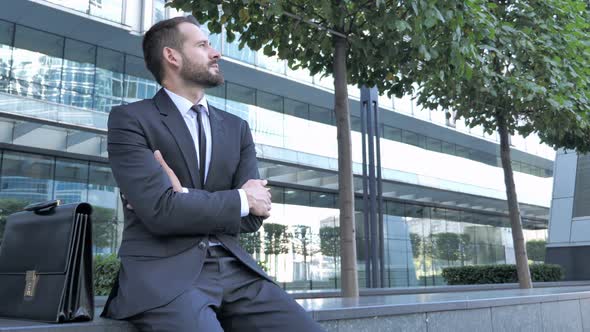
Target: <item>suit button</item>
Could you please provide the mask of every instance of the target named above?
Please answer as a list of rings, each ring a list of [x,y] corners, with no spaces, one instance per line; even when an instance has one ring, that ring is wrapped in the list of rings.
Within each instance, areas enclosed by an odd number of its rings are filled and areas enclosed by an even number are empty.
[[[198,243],[198,248],[203,250],[207,248],[207,244],[204,242],[202,241]]]

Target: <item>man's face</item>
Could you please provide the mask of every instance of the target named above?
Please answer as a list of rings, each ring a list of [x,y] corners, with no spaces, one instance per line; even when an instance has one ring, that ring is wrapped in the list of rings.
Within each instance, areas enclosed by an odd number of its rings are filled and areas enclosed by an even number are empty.
[[[220,58],[220,53],[211,46],[208,40],[208,36],[196,25],[188,23],[181,23],[178,27],[184,38],[184,43],[180,51],[182,59],[182,65],[180,69],[180,77],[187,82],[191,82],[199,86],[206,88],[218,86],[224,82],[223,76],[219,68],[218,61]]]

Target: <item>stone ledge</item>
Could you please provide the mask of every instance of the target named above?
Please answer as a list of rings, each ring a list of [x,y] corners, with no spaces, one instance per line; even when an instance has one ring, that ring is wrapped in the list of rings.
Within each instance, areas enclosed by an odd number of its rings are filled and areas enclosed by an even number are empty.
[[[540,288],[527,290],[516,289],[466,292],[421,294],[363,296],[357,299],[345,298],[299,299],[298,302],[329,332],[369,331],[373,332],[399,330],[424,331],[473,331],[476,326],[476,331],[510,331],[511,325],[506,325],[506,319],[518,321],[520,313],[524,312],[538,318],[530,320],[531,326],[521,324],[524,330],[536,331],[543,330],[583,331],[590,329],[590,286],[573,286],[569,287]],[[132,325],[127,322],[98,318],[99,308],[95,320],[87,323],[53,324],[0,319],[0,331],[21,332],[81,331],[88,332],[137,332]]]

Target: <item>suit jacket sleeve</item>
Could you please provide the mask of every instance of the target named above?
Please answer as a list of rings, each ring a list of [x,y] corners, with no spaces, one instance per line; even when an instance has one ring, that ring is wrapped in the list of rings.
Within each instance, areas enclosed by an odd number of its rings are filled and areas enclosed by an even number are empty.
[[[249,179],[260,179],[257,163],[255,146],[249,126],[246,121],[242,121],[242,128],[241,132],[242,136],[241,143],[240,162],[234,175],[232,183],[233,188],[241,188]],[[250,214],[241,218],[240,232],[256,232],[261,226],[264,218]]]
[[[241,205],[238,190],[226,190],[211,193],[203,190],[191,190],[187,193],[177,193],[173,191],[171,181],[153,155],[144,129],[138,119],[123,106],[113,108],[108,121],[108,149],[110,165],[117,183],[138,216],[149,231],[157,235],[165,236],[172,235],[190,235],[214,233],[238,233],[241,226],[240,209]]]

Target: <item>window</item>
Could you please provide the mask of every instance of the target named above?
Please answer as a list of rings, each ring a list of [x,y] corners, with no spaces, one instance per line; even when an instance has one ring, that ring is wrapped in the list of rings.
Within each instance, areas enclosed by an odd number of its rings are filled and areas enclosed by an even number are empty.
[[[573,217],[577,217],[590,216],[590,204],[587,203],[590,199],[590,157],[589,153],[584,155],[579,155],[577,164],[576,173],[575,189],[574,196],[574,200]]]
[[[166,19],[166,17],[165,0],[154,0],[153,5],[153,22],[154,24],[165,19]]]

